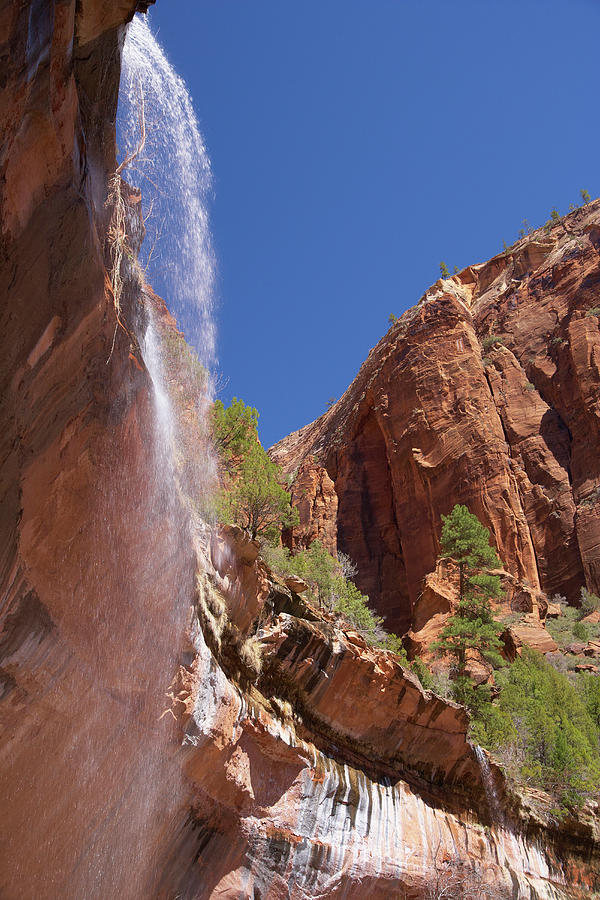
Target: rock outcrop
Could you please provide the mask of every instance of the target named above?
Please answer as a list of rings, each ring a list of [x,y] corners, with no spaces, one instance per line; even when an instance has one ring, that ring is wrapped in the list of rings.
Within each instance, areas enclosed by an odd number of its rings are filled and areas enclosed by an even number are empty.
[[[141,236],[139,196],[115,179],[114,121],[124,23],[148,3],[122,0],[13,1],[1,15],[5,89],[0,110],[3,131],[1,284],[3,293],[0,410],[0,587],[0,725],[2,729],[0,895],[7,900],[86,898],[306,898],[423,897],[443,879],[464,891],[485,883],[500,896],[579,897],[599,888],[597,809],[585,808],[576,821],[555,822],[547,797],[510,792],[492,761],[469,744],[464,710],[423,690],[389,653],[367,649],[362,639],[321,614],[263,566],[253,543],[237,529],[210,530],[187,499],[160,422],[156,393],[140,344],[150,315],[175,333],[164,307],[142,280],[134,258]],[[318,536],[331,546],[350,502],[362,503],[348,463],[337,474],[318,464],[318,449],[302,476],[313,491],[305,540]],[[403,569],[407,593],[417,578],[397,530],[394,505],[381,482],[368,488],[374,513],[364,545],[367,552],[383,529],[387,541],[377,558],[386,591],[395,566]],[[115,297],[108,183],[119,190],[126,207],[129,254],[123,254],[121,294]],[[372,416],[357,446],[366,456],[367,485],[388,451],[376,416]],[[412,462],[450,480],[449,460],[437,459],[424,428]],[[514,547],[520,575],[530,571],[533,541],[524,514]],[[466,306],[443,298],[438,301],[474,351]],[[589,551],[594,541],[593,517],[587,516],[577,543],[590,579],[597,576]],[[448,436],[448,452],[470,433],[484,467],[483,437],[473,424]],[[499,534],[519,489],[515,479],[498,515]],[[505,487],[503,469],[485,495],[487,512]],[[477,403],[494,408],[487,380],[479,372]],[[522,460],[541,451],[524,430]],[[500,460],[505,452],[499,424],[494,437]],[[582,395],[594,386],[579,374],[577,384]],[[562,511],[568,500],[555,484]]]
[[[3,5],[0,24],[2,46],[0,291],[2,296],[0,386],[0,587],[2,598],[0,645],[2,756],[0,787],[3,814],[0,829],[0,894],[5,898],[110,897],[152,897],[155,866],[178,815],[185,819],[181,769],[169,763],[179,744],[172,715],[164,716],[166,691],[177,670],[193,599],[195,562],[191,548],[173,538],[186,522],[167,482],[159,477],[161,455],[152,390],[133,327],[141,311],[139,285],[126,276],[118,317],[105,258],[107,177],[115,171],[115,119],[124,24],[140,5],[135,0],[42,2],[17,1]]]
[[[210,659],[201,629],[194,631],[195,659],[178,695],[179,716],[187,749],[186,772],[193,786],[193,812],[185,842],[200,849],[186,868],[179,857],[171,884],[185,897],[389,897],[424,898],[438,887],[452,885],[456,898],[484,891],[491,897],[582,897],[600,887],[595,861],[598,836],[597,810],[592,804],[577,819],[559,824],[552,815],[552,800],[539,791],[511,792],[491,759],[468,742],[465,710],[426,691],[390,652],[370,649],[358,634],[343,628],[271,579],[271,593],[255,616],[259,626],[254,638],[262,651],[261,673],[251,686],[231,677],[229,650],[223,646]],[[220,574],[207,577],[198,607],[218,607],[209,595],[215,591],[235,613],[237,598],[227,599],[218,588]]]
[[[281,441],[270,451],[273,458],[298,480],[292,485],[295,498],[302,478],[300,524],[287,539],[294,548],[322,532],[358,565],[358,583],[394,631],[407,632],[426,576],[435,569],[441,518],[457,502],[465,503],[489,528],[506,569],[533,593],[560,594],[577,603],[581,584],[597,592],[600,586],[599,368],[600,200],[570,213],[563,221],[522,239],[502,255],[436,283],[381,339],[342,398],[318,420]],[[334,484],[324,507],[319,487],[310,492],[310,484]],[[337,505],[336,529],[330,518]]]

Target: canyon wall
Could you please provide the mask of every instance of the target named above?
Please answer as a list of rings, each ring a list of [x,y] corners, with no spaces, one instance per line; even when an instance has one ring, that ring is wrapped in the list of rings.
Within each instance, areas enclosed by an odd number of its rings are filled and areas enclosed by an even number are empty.
[[[115,119],[124,24],[143,2],[26,2],[4,3],[0,17],[2,49],[2,182],[0,424],[0,534],[2,734],[0,857],[0,894],[4,897],[151,897],[154,860],[180,810],[181,774],[168,760],[177,745],[171,716],[163,717],[166,689],[177,671],[185,617],[190,618],[195,570],[192,550],[172,538],[185,520],[167,481],[160,476],[162,455],[151,383],[144,366],[134,325],[141,312],[139,286],[127,275],[118,309],[110,288],[106,201],[108,176],[115,171]]]
[[[560,594],[577,603],[582,584],[597,592],[600,587],[599,361],[600,357],[600,201],[574,211],[561,221],[523,238],[504,253],[433,285],[416,305],[395,322],[373,350],[343,397],[318,420],[284,439],[269,452],[287,472],[296,473],[292,490],[301,523],[287,539],[296,548],[320,536],[328,547],[346,552],[358,566],[357,582],[392,628],[402,633],[411,626],[413,607],[439,552],[440,518],[457,503],[465,503],[488,527],[507,570],[535,593]],[[323,501],[322,483],[328,486],[327,501]]]
[[[558,823],[545,796],[511,793],[494,764],[468,742],[465,710],[424,691],[390,652],[368,649],[360,637],[313,608],[266,570],[253,543],[236,529],[210,530],[189,503],[175,475],[142,345],[148,316],[154,313],[175,327],[134,264],[140,239],[139,196],[120,181],[128,233],[115,233],[108,184],[115,171],[115,115],[124,24],[147,3],[123,0],[13,0],[0,13],[4,84],[0,108],[3,135],[2,172],[0,471],[0,696],[1,758],[0,895],[7,900],[71,898],[207,898],[426,897],[450,882],[457,896],[485,885],[490,897],[582,897],[599,888],[597,811],[589,804],[577,819]],[[365,493],[354,485],[350,459],[330,471],[305,457],[308,527],[329,544],[339,541],[350,504],[368,502],[370,530],[364,537],[345,526],[348,546],[365,541],[365,553],[384,537],[376,559],[386,591],[397,569],[407,597],[417,578],[417,562],[408,552],[434,552],[427,530],[409,547],[398,534],[396,501],[376,474],[389,454],[380,413],[363,405],[365,424],[355,462],[365,455]],[[407,495],[435,497],[431,484],[450,484],[452,459],[468,434],[483,470],[507,456],[498,412],[489,463],[480,427],[456,424],[435,391],[460,391],[431,363],[428,399],[450,429],[439,451],[422,415],[411,458],[421,481],[406,482]],[[467,361],[476,355],[465,283],[455,281],[405,323],[427,364],[426,340],[461,343]],[[525,489],[502,469],[483,494],[488,515],[502,498],[496,531],[508,538],[512,505]],[[477,409],[495,410],[490,391],[520,371],[503,348],[488,381],[472,362]],[[521,516],[514,547],[520,574],[530,574],[536,558],[528,518]],[[521,422],[511,406],[511,425],[522,436],[522,469],[528,473],[541,452],[531,421]],[[566,579],[582,564],[592,579],[593,518],[583,521],[575,561],[565,563]],[[591,354],[594,320],[573,323],[579,354]],[[593,383],[571,374],[583,399],[578,416],[590,419]],[[128,251],[119,270],[123,289],[115,296],[115,241],[126,240]],[[555,492],[564,521],[569,501],[558,462]],[[551,420],[552,446],[566,446],[559,421]],[[583,492],[583,448],[572,479]],[[543,401],[557,408],[549,387]],[[593,483],[578,498],[593,498]]]

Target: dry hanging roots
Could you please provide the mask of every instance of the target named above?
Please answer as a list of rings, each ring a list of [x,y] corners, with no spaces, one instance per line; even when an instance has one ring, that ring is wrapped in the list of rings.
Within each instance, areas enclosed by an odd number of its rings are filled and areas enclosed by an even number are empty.
[[[106,278],[106,288],[111,295],[117,318],[110,353],[107,362],[109,362],[113,354],[118,326],[124,327],[120,319],[121,307],[120,303],[123,286],[122,273],[122,263],[127,243],[126,208],[123,196],[121,174],[128,165],[139,156],[143,149],[146,141],[146,132],[144,99],[140,84],[138,87],[139,111],[138,117],[140,136],[136,149],[126,156],[109,179],[106,205],[112,209],[111,217],[107,234],[110,257],[110,270]]]

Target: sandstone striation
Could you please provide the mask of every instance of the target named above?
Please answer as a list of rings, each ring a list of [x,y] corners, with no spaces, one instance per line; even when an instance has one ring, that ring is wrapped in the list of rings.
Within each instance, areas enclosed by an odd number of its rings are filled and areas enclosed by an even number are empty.
[[[15,0],[0,15],[6,83],[0,109],[3,130],[0,282],[3,290],[0,410],[0,587],[0,727],[2,731],[0,893],[7,900],[65,897],[202,900],[206,898],[422,898],[444,878],[464,890],[491,885],[500,897],[580,898],[599,888],[597,809],[585,807],[575,821],[556,823],[547,796],[511,793],[494,762],[468,743],[465,711],[425,691],[390,653],[368,649],[360,637],[320,613],[295,592],[304,586],[276,579],[258,557],[258,548],[238,529],[210,530],[184,492],[190,466],[177,477],[158,413],[157,394],[140,345],[150,315],[174,335],[176,325],[141,277],[134,256],[143,235],[137,194],[115,179],[114,121],[124,23],[149,3],[123,0],[43,3]],[[465,479],[476,464],[490,479],[478,496],[489,516],[503,497],[494,525],[507,546],[523,485],[509,471],[501,421],[487,378],[475,363],[476,340],[463,275],[417,313],[412,341],[422,354],[423,372],[412,380],[423,401],[428,367],[433,378],[427,404],[450,429],[440,450],[421,416],[400,448],[421,478],[418,488],[405,476],[407,512],[429,486],[454,483],[453,458],[463,439],[470,441],[461,470]],[[364,496],[340,450],[339,471],[319,459],[319,445],[297,465],[307,502],[300,542],[318,538],[331,547],[342,539],[376,561],[386,600],[408,619],[402,604],[420,577],[415,552],[435,552],[435,540],[426,531],[409,546],[398,530],[396,494],[376,475],[388,452],[380,409],[365,416],[356,456],[364,474]],[[451,387],[449,372],[426,359],[429,327],[443,350],[459,339],[476,387],[470,419],[453,428],[445,391]],[[590,584],[594,578],[594,481],[583,480],[584,446],[573,469],[577,546]],[[109,179],[125,199],[128,254],[123,255],[121,298],[112,291]],[[514,575],[530,577],[529,605],[537,596],[532,560],[534,540],[558,540],[555,524],[533,533],[523,510],[513,544]],[[594,378],[564,362],[581,398],[580,427],[592,427]],[[530,423],[510,415],[523,443],[520,460],[532,485],[531,462],[543,452]],[[578,354],[592,353],[596,323],[582,315],[569,325]],[[566,522],[570,507],[557,469],[543,486]],[[373,511],[368,531],[353,530],[346,515],[369,502]],[[578,225],[584,243],[598,238],[585,216]],[[495,429],[490,440],[479,420],[487,409]],[[532,487],[528,508],[546,508]],[[545,248],[532,244],[523,258],[543,256]],[[559,402],[548,387],[543,400],[554,410]],[[341,404],[325,420],[332,426],[340,420]],[[504,358],[498,376],[514,379]],[[395,485],[402,473],[389,467]]]
[[[436,885],[453,886],[456,897],[486,890],[494,897],[581,897],[599,888],[594,860],[598,838],[597,809],[589,807],[578,818],[560,826],[552,819],[552,800],[540,791],[511,792],[490,757],[468,744],[465,710],[422,690],[417,680],[387,651],[369,649],[362,638],[292,594],[282,600],[281,588],[273,581],[256,636],[263,651],[262,671],[255,684],[244,688],[222,670],[223,658],[210,661],[201,629],[194,633],[195,658],[178,702],[187,751],[186,772],[193,785],[193,812],[187,841],[201,848],[196,860],[178,868],[173,883],[182,896],[267,897],[377,897],[428,897]],[[207,591],[219,581],[217,572],[208,578]]]
[[[407,632],[427,575],[435,569],[441,518],[457,502],[465,503],[489,528],[506,569],[533,594],[561,594],[577,604],[580,585],[599,591],[600,477],[598,462],[600,320],[596,314],[600,281],[600,200],[574,211],[548,231],[524,237],[505,253],[435,284],[381,339],[342,398],[318,420],[281,441],[269,452],[287,473],[304,472],[306,466],[324,471],[333,483],[336,499],[329,499],[326,529],[333,542],[330,512],[337,505],[335,542],[358,565],[357,585],[369,596],[392,630]],[[296,547],[325,527],[322,506],[304,481],[299,526],[288,540]]]

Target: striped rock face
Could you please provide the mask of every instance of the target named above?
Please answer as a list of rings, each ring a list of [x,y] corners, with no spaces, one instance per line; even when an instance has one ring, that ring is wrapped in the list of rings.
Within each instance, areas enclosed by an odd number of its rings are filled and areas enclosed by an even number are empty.
[[[302,546],[317,536],[350,556],[358,567],[358,587],[368,594],[392,630],[403,633],[411,627],[414,607],[428,573],[434,571],[442,517],[457,503],[465,503],[489,529],[507,571],[534,592],[559,593],[575,601],[582,583],[595,592],[600,588],[599,553],[600,442],[598,398],[600,383],[600,319],[595,315],[600,281],[600,201],[594,201],[571,214],[549,231],[522,238],[505,254],[436,283],[381,339],[342,398],[318,420],[285,438],[269,451],[274,459],[297,478],[293,491],[301,522],[288,539],[291,546]]]
[[[354,633],[345,633],[268,575],[248,540],[231,532],[211,533],[180,496],[160,425],[165,409],[153,378],[142,318],[150,307],[168,321],[164,307],[125,261],[119,310],[111,286],[107,192],[116,164],[114,125],[124,24],[143,3],[121,0],[12,0],[0,12],[5,84],[0,113],[3,141],[0,367],[0,686],[1,770],[0,895],[8,900],[199,898],[424,898],[443,881],[460,895],[486,887],[505,897],[584,897],[600,885],[594,809],[558,828],[543,796],[509,794],[498,769],[468,743],[464,711],[425,692],[387,653],[369,650]],[[564,326],[565,342],[550,359],[541,346],[527,376],[539,395],[532,420],[498,412],[491,438],[478,420],[495,409],[494,380],[476,360],[476,331],[488,327],[495,281],[485,267],[442,287],[405,323],[410,344],[423,346],[418,395],[447,437],[441,451],[419,412],[404,439],[398,432],[398,454],[420,474],[411,482],[407,468],[390,468],[392,483],[371,480],[389,449],[386,414],[374,404],[355,459],[370,457],[366,482],[375,513],[370,533],[351,530],[347,511],[362,500],[347,456],[323,456],[322,471],[304,474],[319,496],[307,509],[317,536],[365,549],[365,559],[385,530],[386,541],[376,558],[385,595],[393,576],[408,599],[418,579],[417,552],[433,553],[432,531],[414,519],[415,542],[389,525],[400,501],[409,516],[418,496],[430,497],[432,523],[443,485],[464,484],[449,465],[471,435],[460,478],[490,471],[474,494],[520,572],[530,574],[534,548],[543,580],[540,546],[569,533],[569,496],[578,507],[574,558],[565,556],[561,578],[568,580],[580,564],[593,581],[595,470],[580,437],[594,431],[595,321],[575,310]],[[573,484],[568,496],[558,467],[541,495],[530,460],[540,451],[531,422],[555,422],[545,434],[558,461],[561,429],[547,406],[568,423]],[[581,221],[580,270],[560,251],[553,274],[564,297],[585,298],[593,283],[593,232]],[[520,344],[495,352],[493,363],[509,397],[527,357],[518,348],[538,333],[526,318]],[[528,248],[541,274],[522,282],[549,321],[556,321],[543,274],[548,258]],[[454,364],[432,355],[428,395],[425,342],[438,319],[441,349],[454,347]],[[504,428],[521,434],[522,472],[507,473]],[[467,367],[475,389],[470,419],[459,390],[460,363]],[[534,531],[530,510],[555,501],[558,518]],[[454,390],[463,425],[453,426],[448,402],[434,399],[439,388]],[[122,186],[130,231],[136,215],[139,198]],[[576,401],[570,413],[561,407],[568,372]],[[506,291],[501,302],[509,327],[513,311]],[[390,366],[409,366],[402,354]]]

